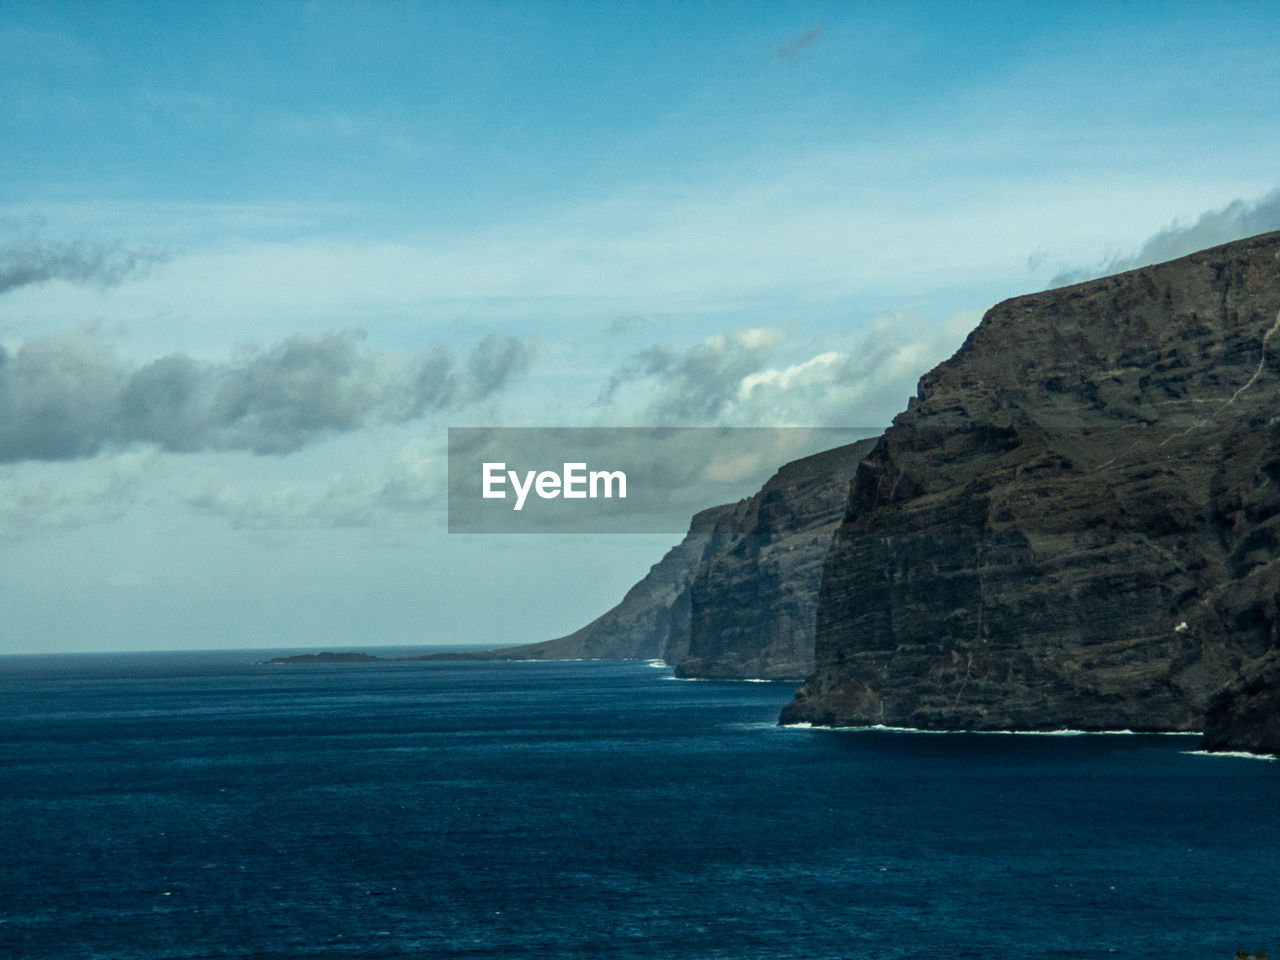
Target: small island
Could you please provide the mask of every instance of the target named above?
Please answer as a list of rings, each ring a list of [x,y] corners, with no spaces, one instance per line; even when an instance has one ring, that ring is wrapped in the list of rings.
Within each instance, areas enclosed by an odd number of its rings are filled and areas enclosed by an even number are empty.
[[[303,654],[279,657],[257,662],[261,664],[326,663],[340,663],[381,661],[387,659],[368,654],[356,652],[319,652],[311,654]]]

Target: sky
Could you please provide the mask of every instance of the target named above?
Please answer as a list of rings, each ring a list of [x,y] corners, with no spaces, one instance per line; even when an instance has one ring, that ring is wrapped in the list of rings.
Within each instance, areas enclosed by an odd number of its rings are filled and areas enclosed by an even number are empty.
[[[568,633],[606,610],[679,538],[671,534],[449,535],[444,514],[449,427],[883,427],[904,407],[920,376],[953,352],[989,307],[1003,300],[1280,227],[1280,22],[1272,3],[1027,3],[217,2],[197,4],[4,0],[0,27],[0,653],[524,643]],[[763,477],[742,475],[742,497]]]

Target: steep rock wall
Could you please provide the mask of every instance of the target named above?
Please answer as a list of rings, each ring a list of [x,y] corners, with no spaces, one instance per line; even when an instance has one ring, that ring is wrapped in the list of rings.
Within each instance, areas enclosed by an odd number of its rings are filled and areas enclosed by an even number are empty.
[[[689,643],[685,657],[670,658],[679,677],[802,679],[814,668],[814,629],[823,564],[835,528],[844,514],[849,483],[859,462],[876,442],[865,440],[785,464],[735,515],[733,533],[695,569],[689,588]]]
[[[1249,665],[1241,677],[1218,695],[1210,705],[1206,715],[1203,748],[1216,751],[1239,750],[1260,754],[1280,755],[1280,650],[1273,650],[1264,657]]]
[[[935,729],[1201,729],[1210,701],[1277,645],[1280,587],[1280,234],[1269,234],[1104,279],[1008,301],[991,309],[957,354],[921,379],[917,396],[861,464],[852,485],[848,507],[826,560],[817,621],[816,669],[783,713],[783,722],[847,725],[885,724]]]

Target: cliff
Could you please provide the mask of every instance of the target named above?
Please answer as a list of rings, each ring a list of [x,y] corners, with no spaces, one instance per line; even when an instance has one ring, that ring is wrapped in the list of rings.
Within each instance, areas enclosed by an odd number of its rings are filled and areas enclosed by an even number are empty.
[[[1280,337],[1280,232],[1218,247],[1171,262],[998,304],[953,357],[923,377],[914,399],[859,467],[824,569],[817,619],[816,667],[781,720],[829,725],[887,724],[933,729],[1202,729],[1210,703],[1218,703],[1222,747],[1240,742],[1230,724],[1275,701],[1275,655],[1280,584]],[[1230,692],[1245,675],[1254,683]]]
[[[785,464],[759,492],[741,505],[732,534],[695,569],[688,589],[689,617],[688,648],[683,657],[667,657],[681,677],[803,679],[814,667],[814,628],[822,566],[835,528],[844,515],[848,485],[860,460],[875,444],[875,440],[865,440]]]
[[[1262,754],[1280,754],[1280,651],[1274,650],[1247,668],[1242,676],[1217,696],[1207,710],[1203,748],[1209,750],[1239,750]]]
[[[680,543],[670,549],[645,577],[631,587],[618,604],[577,631],[559,638],[511,647],[465,654],[431,654],[416,659],[512,660],[521,659],[665,659],[673,642],[679,647],[681,635],[687,638],[687,626],[680,621],[688,618],[687,586],[697,566],[725,540],[735,524],[734,516],[742,507],[738,504],[727,504],[701,511],[692,518],[688,532]]]
[[[694,517],[687,535],[612,609],[574,633],[548,641],[478,653],[430,655],[423,659],[664,659],[683,677],[801,679],[813,668],[814,624],[822,566],[834,529],[843,516],[848,487],[856,466],[875,441],[868,439],[785,464],[753,497],[700,512]]]

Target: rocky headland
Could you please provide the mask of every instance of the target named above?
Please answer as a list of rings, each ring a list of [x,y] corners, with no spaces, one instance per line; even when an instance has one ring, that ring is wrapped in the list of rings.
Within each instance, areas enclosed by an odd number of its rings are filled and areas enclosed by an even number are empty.
[[[743,509],[741,504],[726,504],[698,512],[692,519],[686,536],[649,569],[649,573],[632,587],[615,607],[573,633],[546,641],[466,654],[429,654],[417,659],[461,659],[504,660],[527,659],[679,659],[688,644],[688,585],[695,569],[728,539],[736,525],[736,515]]]
[[[1007,301],[992,308],[956,354],[920,379],[917,395],[884,435],[785,464],[755,496],[695,514],[687,534],[614,608],[575,632],[549,641],[480,652],[435,654],[400,659],[663,659],[682,677],[806,679],[781,721],[831,726],[885,725],[937,730],[1080,730],[1202,731],[1206,749],[1280,753],[1280,232],[1093,281]],[[375,657],[325,654],[284,659],[292,662]]]
[[[735,510],[733,529],[693,570],[688,589],[688,647],[669,659],[680,677],[721,678],[802,679],[813,669],[816,615],[823,564],[835,528],[844,516],[848,485],[859,462],[876,444],[872,438],[795,461],[783,466],[760,490]]]
[[[817,616],[816,668],[782,715],[783,722],[836,726],[881,724],[929,729],[1201,730],[1209,724],[1211,747],[1277,751],[1277,655],[1280,566],[1280,233],[1272,233],[1099,280],[1007,301],[990,310],[956,355],[921,378],[917,395],[860,464],[825,564]]]
[[[688,532],[615,607],[574,633],[547,641],[475,653],[426,655],[416,659],[661,659],[673,665],[678,676],[726,679],[803,679],[814,667],[814,628],[822,566],[834,529],[844,516],[848,485],[861,458],[874,446],[875,440],[863,440],[784,464],[753,497],[695,514]]]

